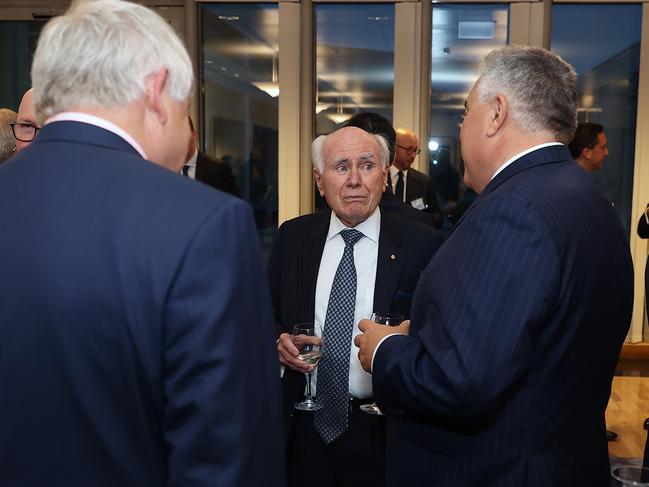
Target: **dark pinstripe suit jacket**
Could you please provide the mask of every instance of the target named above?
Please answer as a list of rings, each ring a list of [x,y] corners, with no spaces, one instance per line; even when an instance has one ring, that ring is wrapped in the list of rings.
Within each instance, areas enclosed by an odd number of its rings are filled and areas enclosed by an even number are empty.
[[[407,415],[390,423],[388,443],[388,485],[429,486],[509,486],[608,485],[608,459],[604,415],[618,353],[629,326],[632,304],[632,269],[627,238],[613,210],[593,180],[571,158],[564,145],[539,149],[519,159],[491,181],[456,227],[422,275],[414,297],[410,336],[391,337],[382,344],[375,357],[373,382],[375,397],[383,404],[405,410]]]

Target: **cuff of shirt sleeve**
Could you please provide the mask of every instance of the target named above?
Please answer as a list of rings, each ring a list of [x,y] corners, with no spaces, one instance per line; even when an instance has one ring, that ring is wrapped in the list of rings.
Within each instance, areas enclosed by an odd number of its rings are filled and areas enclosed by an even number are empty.
[[[381,345],[387,338],[398,335],[404,335],[400,333],[393,333],[388,335],[387,335],[381,339],[377,345],[377,346],[374,351],[371,363],[371,371],[375,370],[374,369],[374,360],[379,349]]]

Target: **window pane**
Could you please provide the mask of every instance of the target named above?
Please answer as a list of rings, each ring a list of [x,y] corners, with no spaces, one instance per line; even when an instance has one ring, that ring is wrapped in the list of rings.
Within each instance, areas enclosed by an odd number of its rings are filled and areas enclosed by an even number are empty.
[[[0,65],[5,68],[0,70],[0,108],[9,108],[16,111],[23,95],[31,86],[30,75],[32,58],[40,32],[46,22],[38,21],[0,21]]]
[[[509,7],[505,5],[434,5],[432,11],[432,39],[431,108],[429,148],[430,152],[429,171],[434,184],[439,206],[445,214],[444,231],[448,231],[473,200],[476,194],[462,183],[463,165],[460,152],[459,135],[465,99],[477,78],[481,63],[485,55],[493,49],[505,46],[508,42],[508,25]]]
[[[206,153],[229,164],[236,178],[241,194],[253,207],[264,254],[268,257],[278,222],[277,160],[278,156],[278,91],[277,78],[279,55],[279,34],[278,9],[276,4],[213,4],[200,6],[201,20],[202,63],[201,67],[203,119],[203,135],[202,146]]]
[[[588,121],[603,124],[608,141],[609,154],[602,169],[593,174],[614,206],[625,228],[629,231],[632,195],[640,48],[642,5],[596,5],[580,4],[576,5],[554,5],[552,12],[552,50],[574,65],[578,75],[579,121]]]
[[[377,112],[392,121],[394,73],[394,4],[319,4],[315,6],[316,29],[316,74],[317,78],[316,115],[316,135],[328,134],[340,126],[355,113],[366,111]]]

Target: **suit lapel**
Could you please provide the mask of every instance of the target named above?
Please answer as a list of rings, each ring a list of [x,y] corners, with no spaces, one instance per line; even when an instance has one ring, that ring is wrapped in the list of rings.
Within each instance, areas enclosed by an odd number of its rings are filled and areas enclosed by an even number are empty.
[[[301,254],[300,262],[304,262],[304,267],[299,271],[298,284],[301,296],[300,303],[300,316],[304,316],[304,320],[312,321],[315,314],[315,299],[317,278],[321,260],[329,227],[331,211],[325,211],[315,215],[311,226],[306,229],[306,234],[305,243],[300,250]]]
[[[381,212],[381,226],[379,238],[378,258],[375,285],[373,309],[379,312],[386,312],[390,311],[392,301],[395,294],[403,266],[404,260],[408,257],[400,252],[400,248],[402,244],[402,239],[399,233],[397,223],[385,212]]]

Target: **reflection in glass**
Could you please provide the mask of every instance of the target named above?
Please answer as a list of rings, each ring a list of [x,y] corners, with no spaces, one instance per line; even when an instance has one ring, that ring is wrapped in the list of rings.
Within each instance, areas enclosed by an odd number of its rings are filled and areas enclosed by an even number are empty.
[[[319,4],[315,6],[316,30],[316,69],[317,83],[316,106],[316,135],[331,133],[356,113],[366,111],[377,112],[392,121],[392,114],[394,74],[394,4]]]
[[[430,138],[428,142],[429,154],[429,173],[434,184],[439,206],[445,216],[443,231],[448,231],[473,201],[477,194],[463,184],[463,166],[459,142],[459,135],[465,101],[471,88],[477,79],[481,63],[485,55],[493,49],[505,46],[508,42],[508,23],[509,7],[505,5],[434,5],[432,11],[432,46]]]
[[[0,72],[0,107],[9,108],[16,111],[24,93],[31,87],[31,80],[30,73],[32,59],[41,30],[46,23],[42,21],[0,21],[0,66],[4,67]]]
[[[603,168],[593,174],[614,206],[627,232],[629,231],[632,197],[640,48],[642,5],[594,5],[580,4],[576,5],[554,5],[552,12],[552,50],[574,66],[578,75],[579,121],[584,122],[588,121],[603,124],[608,141],[609,155],[604,162]]]
[[[206,153],[229,164],[236,178],[241,194],[252,205],[265,257],[268,257],[277,226],[278,218],[277,158],[278,154],[278,108],[279,88],[277,81],[279,57],[279,20],[277,4],[212,4],[200,6],[201,43],[201,58],[203,140],[201,145]]]
[[[346,4],[319,4],[315,5],[316,49],[316,74],[315,135],[328,134],[343,126],[347,120],[357,113],[367,111],[376,112],[389,120],[393,119],[394,53],[394,4]],[[315,206],[318,210],[326,207],[326,203],[315,188]]]

